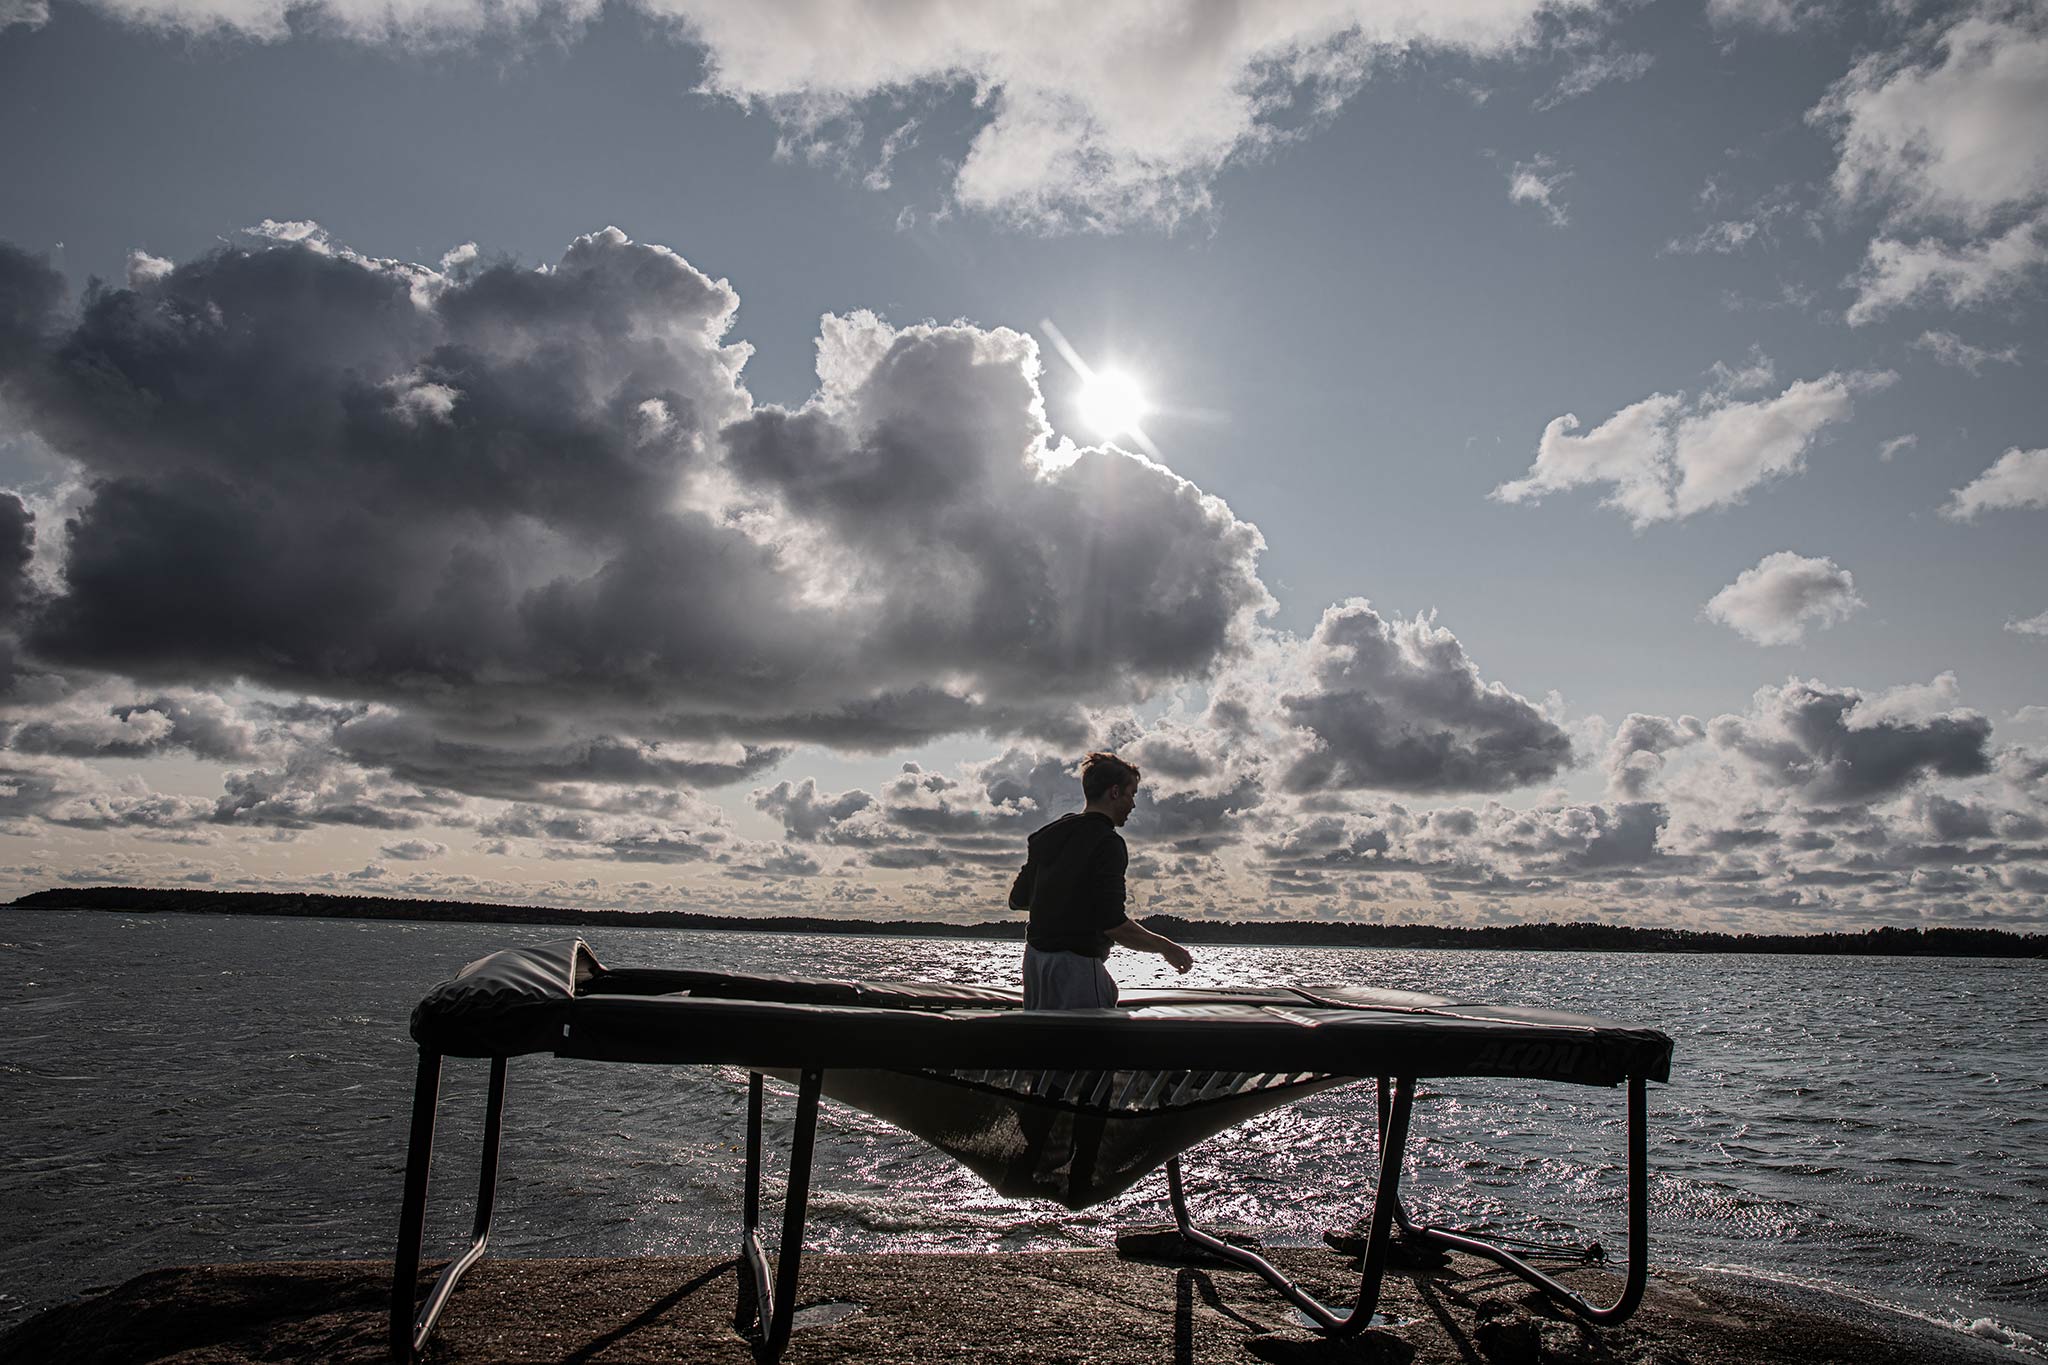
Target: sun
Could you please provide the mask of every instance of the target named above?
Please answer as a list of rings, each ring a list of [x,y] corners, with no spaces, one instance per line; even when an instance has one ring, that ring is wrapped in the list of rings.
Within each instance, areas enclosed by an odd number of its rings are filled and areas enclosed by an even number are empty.
[[[1078,401],[1082,419],[1102,437],[1111,438],[1136,431],[1151,409],[1137,383],[1130,375],[1117,371],[1102,371],[1094,374],[1083,384]]]

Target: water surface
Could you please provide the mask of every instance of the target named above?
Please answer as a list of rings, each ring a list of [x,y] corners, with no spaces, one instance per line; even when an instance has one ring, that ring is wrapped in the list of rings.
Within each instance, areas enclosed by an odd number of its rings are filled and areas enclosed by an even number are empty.
[[[1677,1040],[1673,1082],[1650,1091],[1653,1263],[1735,1268],[1845,1290],[2042,1353],[2048,1337],[2048,967],[2039,961],[1226,947],[1201,947],[1191,984],[1351,983],[1576,1010],[1659,1027]],[[405,1020],[425,988],[491,948],[570,933],[522,926],[8,911],[0,915],[0,1067],[8,1100],[0,1115],[0,1321],[156,1265],[243,1259],[389,1257],[395,1232],[414,1063]],[[538,1058],[513,1061],[494,1252],[511,1256],[729,1253],[736,1241],[744,1138],[744,1074],[703,1069],[610,1066]],[[1622,1092],[1463,1079],[1422,1088],[1403,1188],[1416,1216],[1624,1247]],[[809,1245],[840,1250],[1021,1250],[1108,1244],[1122,1225],[1167,1219],[1163,1176],[1084,1213],[1001,1198],[948,1159],[880,1121],[827,1103],[821,1118]],[[1368,1206],[1374,1169],[1372,1086],[1330,1091],[1249,1122],[1183,1159],[1200,1218],[1256,1225],[1275,1243],[1310,1243]],[[584,935],[608,963],[1010,984],[1019,948],[1005,943],[600,928]],[[466,1236],[484,1063],[448,1063],[429,1254]],[[1124,986],[1167,983],[1158,959],[1118,956]],[[785,1140],[792,1103],[771,1101],[771,1132]]]

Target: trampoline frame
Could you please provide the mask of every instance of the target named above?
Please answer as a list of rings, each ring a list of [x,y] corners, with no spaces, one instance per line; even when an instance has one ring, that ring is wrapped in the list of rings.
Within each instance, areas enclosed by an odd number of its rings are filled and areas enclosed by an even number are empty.
[[[1403,1239],[1466,1252],[1494,1262],[1593,1324],[1616,1324],[1635,1312],[1646,1288],[1648,1248],[1646,1079],[1636,1073],[1627,1077],[1627,1141],[1628,1265],[1621,1294],[1610,1306],[1597,1306],[1514,1252],[1469,1230],[1414,1223],[1400,1201],[1399,1184],[1417,1079],[1378,1077],[1379,1170],[1356,1298],[1346,1313],[1328,1308],[1264,1258],[1196,1227],[1188,1207],[1179,1154],[1164,1163],[1175,1224],[1184,1243],[1256,1272],[1331,1337],[1353,1336],[1371,1326],[1395,1232]],[[418,1358],[462,1275],[486,1254],[493,1219],[505,1097],[507,1055],[492,1055],[471,1245],[443,1268],[421,1306],[418,1281],[443,1054],[422,1047],[416,1077],[390,1314],[392,1360],[409,1365]],[[777,1263],[772,1264],[760,1238],[763,1073],[749,1068],[746,1161],[735,1330],[750,1339],[759,1360],[778,1360],[791,1335],[808,1205],[823,1068],[801,1069]]]

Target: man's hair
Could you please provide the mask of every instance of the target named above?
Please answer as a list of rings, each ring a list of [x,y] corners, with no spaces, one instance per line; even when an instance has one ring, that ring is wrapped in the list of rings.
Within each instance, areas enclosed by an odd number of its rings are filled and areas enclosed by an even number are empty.
[[[1089,801],[1095,801],[1112,789],[1139,782],[1141,775],[1137,767],[1112,753],[1098,751],[1089,753],[1083,761],[1080,774],[1085,797]]]

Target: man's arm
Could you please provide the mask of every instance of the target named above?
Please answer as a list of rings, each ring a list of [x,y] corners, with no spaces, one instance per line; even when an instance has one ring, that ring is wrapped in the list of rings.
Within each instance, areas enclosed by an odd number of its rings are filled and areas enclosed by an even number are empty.
[[[1193,960],[1190,952],[1183,946],[1145,928],[1136,921],[1127,918],[1122,923],[1106,932],[1113,942],[1134,950],[1159,954],[1181,974],[1187,973],[1191,968]]]
[[[1035,868],[1028,860],[1020,870],[1010,890],[1008,902],[1010,909],[1014,911],[1029,911],[1035,879]]]

